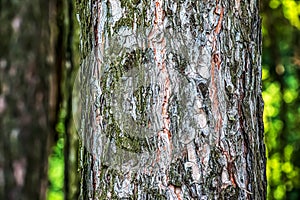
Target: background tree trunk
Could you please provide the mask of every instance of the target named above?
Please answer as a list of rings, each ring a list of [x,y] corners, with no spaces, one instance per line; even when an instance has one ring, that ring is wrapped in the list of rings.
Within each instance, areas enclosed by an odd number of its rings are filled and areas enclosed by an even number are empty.
[[[47,174],[48,162],[48,157],[50,150],[50,143],[53,142],[53,134],[49,134],[54,126],[57,112],[57,97],[59,84],[56,72],[53,67],[55,58],[52,44],[50,40],[49,15],[49,6],[53,1],[28,0],[20,1],[0,0],[0,22],[1,26],[0,31],[1,42],[0,55],[0,124],[1,128],[0,141],[0,199],[45,199],[48,182]],[[51,87],[49,82],[52,81]]]
[[[126,1],[120,0],[87,1],[78,1],[79,18],[81,29],[81,65],[80,80],[82,104],[81,123],[81,199],[253,199],[266,199],[265,150],[263,139],[263,123],[262,119],[263,105],[261,94],[261,32],[258,11],[258,1],[196,1],[158,0],[150,1],[136,0]]]

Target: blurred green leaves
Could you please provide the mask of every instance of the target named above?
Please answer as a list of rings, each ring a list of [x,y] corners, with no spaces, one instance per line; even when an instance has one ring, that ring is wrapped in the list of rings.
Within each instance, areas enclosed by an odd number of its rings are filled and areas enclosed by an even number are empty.
[[[64,193],[63,189],[64,185],[64,139],[65,129],[64,120],[66,116],[66,111],[63,109],[61,109],[59,115],[59,119],[56,125],[56,130],[59,136],[59,138],[57,142],[53,148],[53,151],[49,158],[49,165],[48,174],[49,184],[47,194],[47,199],[50,200],[63,200],[64,198]]]
[[[295,26],[296,28],[300,29],[300,17],[299,19],[300,11],[300,1],[286,0],[282,0],[282,4],[284,16],[290,21],[291,25]]]
[[[269,7],[273,9],[276,9],[280,7],[278,6],[282,6],[283,13],[285,18],[289,20],[291,25],[296,27],[296,28],[300,29],[300,21],[299,17],[300,13],[300,1],[290,0],[270,0],[269,3]]]
[[[263,26],[262,30],[263,36],[263,68],[262,72],[263,88],[263,96],[265,103],[264,115],[265,131],[265,140],[267,148],[267,157],[268,199],[300,199],[300,161],[300,131],[299,126],[300,122],[299,113],[300,110],[299,105],[300,101],[299,96],[299,84],[300,68],[294,62],[295,55],[299,55],[300,49],[300,11],[300,1],[290,0],[265,0],[261,2],[261,14],[263,21]]]
[[[49,159],[49,166],[48,175],[50,183],[47,196],[49,200],[63,200],[63,192],[64,178],[63,180],[64,174],[64,169],[63,150],[63,145],[64,143],[63,138],[60,138],[57,143],[50,158]]]

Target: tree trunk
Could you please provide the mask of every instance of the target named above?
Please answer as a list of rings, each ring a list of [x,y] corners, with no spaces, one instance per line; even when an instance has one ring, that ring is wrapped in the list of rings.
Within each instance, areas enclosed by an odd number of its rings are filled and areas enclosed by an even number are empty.
[[[150,1],[138,0],[97,0],[91,1],[83,0],[78,2],[79,19],[81,28],[81,70],[80,74],[81,98],[81,124],[80,128],[81,140],[81,199],[262,199],[266,199],[265,150],[263,135],[263,102],[261,96],[261,40],[260,19],[258,13],[258,1],[201,1],[157,0]]]
[[[20,199],[24,200],[41,199],[46,199],[46,191],[48,184],[47,174],[50,140],[50,125],[54,123],[55,116],[54,109],[48,109],[56,107],[55,103],[57,91],[54,87],[59,84],[55,81],[51,90],[49,86],[50,77],[54,78],[52,64],[53,56],[48,49],[51,49],[49,31],[49,1],[45,2],[40,0],[26,0],[22,1],[0,0],[0,22],[1,26],[0,31],[1,40],[0,57],[0,124],[1,128],[0,139],[0,199]]]

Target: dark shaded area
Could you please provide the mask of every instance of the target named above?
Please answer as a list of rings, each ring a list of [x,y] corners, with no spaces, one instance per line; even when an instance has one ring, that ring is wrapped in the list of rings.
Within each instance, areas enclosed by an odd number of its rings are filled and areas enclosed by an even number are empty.
[[[50,40],[50,34],[48,24],[49,4],[37,0],[13,1],[5,0],[0,2],[0,21],[1,25],[0,34],[0,101],[0,124],[1,128],[0,141],[0,199],[45,199],[48,180],[47,172],[48,166],[48,157],[53,139],[52,128],[55,122],[55,111],[50,112],[51,107],[49,103],[56,104],[56,99],[54,94],[49,92],[54,85],[50,86],[49,81],[50,77],[54,72],[52,63],[47,60],[51,54],[48,47]]]
[[[51,0],[46,2],[38,0],[13,1],[0,0],[0,35],[1,39],[0,44],[0,154],[0,199],[45,199],[47,195],[49,199],[57,199],[65,195],[65,199],[76,199],[78,182],[77,169],[77,137],[72,118],[72,90],[75,77],[76,68],[79,64],[77,52],[79,36],[75,33],[78,28],[74,20],[74,1]],[[51,154],[49,165],[50,167],[48,171],[48,158]],[[73,40],[74,34],[77,39]],[[63,171],[65,165],[65,173]]]

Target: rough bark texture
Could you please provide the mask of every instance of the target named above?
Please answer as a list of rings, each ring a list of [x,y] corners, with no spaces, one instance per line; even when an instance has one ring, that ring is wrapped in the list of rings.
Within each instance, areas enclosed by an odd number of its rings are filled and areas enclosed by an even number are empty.
[[[81,172],[82,176],[81,199],[266,199],[265,150],[263,139],[263,124],[262,120],[263,104],[261,96],[261,38],[260,21],[258,13],[258,1],[223,1],[137,0],[104,0],[78,1],[79,19],[81,27],[81,87],[82,108],[80,134],[82,143],[81,154]]]
[[[54,98],[50,99],[49,94],[50,63],[51,59],[49,52],[49,34],[48,19],[49,3],[41,0],[26,0],[22,1],[0,0],[0,22],[1,26],[0,31],[1,43],[0,54],[0,124],[1,128],[0,139],[0,199],[45,199],[48,181],[47,177],[47,173],[49,149],[50,125],[49,121],[55,119],[55,114],[48,115],[49,101],[53,107],[55,107]]]

